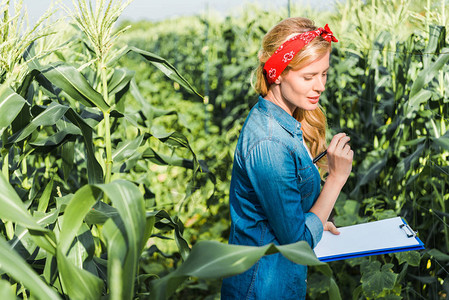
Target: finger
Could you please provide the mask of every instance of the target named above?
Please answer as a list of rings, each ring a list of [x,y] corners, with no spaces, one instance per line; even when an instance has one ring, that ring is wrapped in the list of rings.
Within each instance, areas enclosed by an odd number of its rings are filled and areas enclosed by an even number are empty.
[[[335,235],[339,235],[340,233],[338,229],[336,227],[332,222],[327,222],[326,225],[326,229],[331,232],[331,233]]]
[[[335,235],[339,235],[340,233],[338,229],[337,229],[335,225],[333,225],[330,229],[329,231],[333,234]]]
[[[346,134],[344,133],[339,133],[335,135],[332,139],[328,147],[329,151],[330,150],[334,149],[337,145],[340,139],[346,136]]]
[[[336,149],[343,149],[346,145],[350,146],[348,144],[350,140],[350,137],[349,136],[345,136],[340,139],[339,140],[336,146]]]
[[[347,156],[350,152],[351,150],[351,147],[348,145],[350,144],[346,144],[344,148],[343,149],[343,154],[344,152]]]

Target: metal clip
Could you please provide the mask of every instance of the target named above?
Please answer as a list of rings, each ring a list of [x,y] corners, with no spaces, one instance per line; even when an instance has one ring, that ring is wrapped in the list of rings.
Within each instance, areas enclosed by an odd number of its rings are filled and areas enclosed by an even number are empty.
[[[409,237],[416,237],[417,233],[418,232],[413,231],[409,225],[407,224],[402,224],[398,226],[402,229],[403,229],[407,236],[407,237],[411,238]]]

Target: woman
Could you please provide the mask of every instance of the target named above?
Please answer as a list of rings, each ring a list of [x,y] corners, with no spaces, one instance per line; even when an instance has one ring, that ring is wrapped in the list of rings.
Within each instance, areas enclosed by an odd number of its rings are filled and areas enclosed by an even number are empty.
[[[337,42],[329,28],[316,28],[311,20],[304,18],[289,18],[279,23],[268,32],[264,38],[259,56],[260,64],[256,72],[255,88],[260,95],[258,103],[253,107],[241,131],[235,153],[230,193],[231,227],[229,243],[243,245],[260,246],[272,243],[282,245],[304,240],[313,248],[320,240],[324,229],[336,234],[340,233],[328,219],[335,202],[351,171],[353,152],[348,144],[350,138],[342,132],[334,136],[327,149],[327,157],[318,162],[321,170],[328,173],[323,187],[320,192],[320,173],[311,158],[326,149],[325,141],[326,119],[319,105],[319,98],[325,87],[332,41]],[[239,275],[224,279],[222,287],[222,299],[305,299],[307,267],[290,262],[279,253],[261,258],[250,270]]]

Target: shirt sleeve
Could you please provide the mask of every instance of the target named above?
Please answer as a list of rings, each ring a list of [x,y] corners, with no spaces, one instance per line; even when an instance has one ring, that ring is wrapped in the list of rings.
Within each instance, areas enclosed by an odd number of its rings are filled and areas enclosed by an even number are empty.
[[[275,140],[268,139],[258,143],[250,152],[245,161],[245,165],[249,179],[259,200],[263,210],[267,216],[268,222],[280,244],[289,244],[302,240],[307,241],[312,248],[318,243],[321,238],[323,230],[323,226],[320,219],[313,212],[304,212],[301,203],[301,194],[298,185],[298,177],[295,159],[286,146]]]

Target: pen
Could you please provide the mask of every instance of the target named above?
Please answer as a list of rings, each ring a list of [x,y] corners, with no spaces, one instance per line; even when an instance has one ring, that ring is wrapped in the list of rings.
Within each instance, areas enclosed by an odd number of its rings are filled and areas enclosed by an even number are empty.
[[[326,149],[313,159],[313,163],[315,164],[316,163],[323,157],[327,154],[327,149]]]

